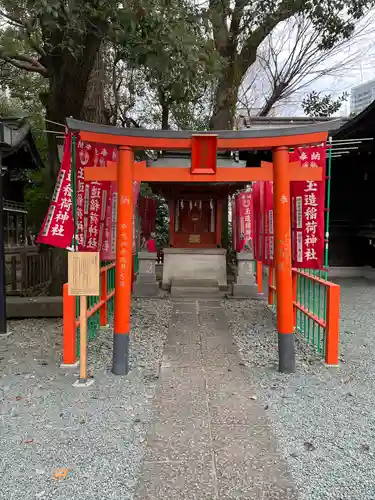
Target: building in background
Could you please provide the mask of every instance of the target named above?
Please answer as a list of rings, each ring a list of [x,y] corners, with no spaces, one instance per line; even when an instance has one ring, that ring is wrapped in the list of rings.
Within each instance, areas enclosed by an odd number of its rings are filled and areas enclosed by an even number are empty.
[[[371,104],[375,99],[375,79],[370,81],[352,88],[351,93],[350,111],[351,115],[357,115]]]

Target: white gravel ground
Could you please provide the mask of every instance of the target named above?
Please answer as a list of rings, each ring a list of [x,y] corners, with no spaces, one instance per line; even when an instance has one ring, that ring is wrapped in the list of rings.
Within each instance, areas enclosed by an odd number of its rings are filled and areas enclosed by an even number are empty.
[[[89,369],[96,383],[88,389],[76,389],[71,386],[78,374],[63,374],[58,366],[61,360],[61,320],[30,320],[11,322],[10,329],[14,332],[9,338],[0,340],[0,475],[1,479],[0,498],[9,500],[54,499],[63,500],[82,499],[93,500],[132,500],[144,449],[144,444],[157,370],[161,358],[172,306],[167,300],[148,300],[134,301],[132,315],[131,371],[127,377],[117,377],[110,374],[112,330],[103,331],[89,347]],[[59,468],[70,468],[70,477],[64,480],[53,480],[53,471]]]
[[[262,301],[229,301],[224,304],[238,348],[257,388],[257,396],[267,409],[273,428],[290,467],[300,493],[301,500],[339,499],[344,500],[375,500],[375,283],[363,280],[341,280],[341,363],[339,368],[327,368],[318,356],[301,342],[297,342],[297,373],[292,375],[282,375],[277,372],[277,338],[273,314]]]

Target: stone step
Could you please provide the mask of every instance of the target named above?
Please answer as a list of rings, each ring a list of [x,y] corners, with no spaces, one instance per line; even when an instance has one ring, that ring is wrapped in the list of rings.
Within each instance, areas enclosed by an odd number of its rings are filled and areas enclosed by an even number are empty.
[[[186,288],[190,287],[197,288],[214,288],[218,289],[218,281],[213,279],[188,278],[173,278],[171,284],[171,288],[178,287],[182,287]]]
[[[217,287],[195,287],[191,286],[187,287],[179,286],[172,286],[171,291],[171,296],[176,297],[192,297],[203,298],[201,297],[210,298],[220,298],[225,296],[225,293],[220,291]]]

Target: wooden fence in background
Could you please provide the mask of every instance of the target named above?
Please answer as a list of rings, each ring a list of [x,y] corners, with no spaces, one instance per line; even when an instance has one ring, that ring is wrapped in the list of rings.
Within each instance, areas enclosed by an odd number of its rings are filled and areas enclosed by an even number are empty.
[[[37,247],[20,247],[16,250],[14,249],[6,254],[6,290],[8,295],[18,295],[31,294],[38,291],[50,283],[52,274],[52,253],[51,249],[39,253]]]

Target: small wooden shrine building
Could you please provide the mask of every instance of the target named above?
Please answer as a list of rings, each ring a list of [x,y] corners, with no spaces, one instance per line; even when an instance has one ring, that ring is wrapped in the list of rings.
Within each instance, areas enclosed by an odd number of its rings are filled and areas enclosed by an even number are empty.
[[[162,285],[166,289],[172,285],[174,280],[188,280],[196,284],[203,280],[211,280],[224,289],[227,285],[227,250],[223,241],[223,230],[225,230],[228,210],[228,197],[237,190],[244,188],[246,184],[242,182],[214,183],[190,183],[156,182],[150,184],[153,190],[163,196],[168,201],[170,221],[170,247],[164,249],[164,259]],[[191,162],[191,155],[187,152],[162,152],[158,159],[150,164],[151,168],[165,167],[172,166],[176,168],[190,168]],[[218,168],[245,167],[245,162],[237,160],[233,155],[218,152],[217,159]]]
[[[30,128],[30,124],[26,118],[22,117],[12,117],[10,118],[0,118],[0,148],[2,175],[1,182],[1,195],[3,199],[4,221],[4,242],[6,247],[13,247],[24,246],[31,243],[29,239],[27,217],[27,210],[25,205],[24,192],[25,187],[29,181],[28,172],[38,170],[44,167],[35,144]]]
[[[375,148],[375,101],[358,115],[348,121],[333,134],[333,152],[331,180],[330,232],[329,243],[329,262],[332,270],[331,275],[346,276],[364,276],[368,275],[366,267],[375,268],[375,205],[374,200],[375,178],[374,160]]]

